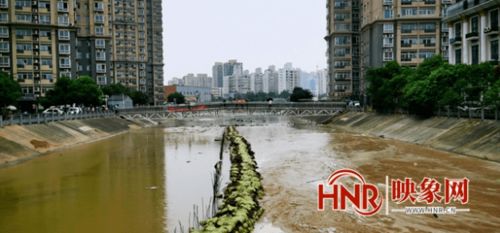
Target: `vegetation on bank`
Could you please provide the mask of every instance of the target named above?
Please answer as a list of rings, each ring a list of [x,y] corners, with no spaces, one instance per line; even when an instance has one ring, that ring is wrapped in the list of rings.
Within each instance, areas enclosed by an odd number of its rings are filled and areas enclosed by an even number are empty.
[[[264,194],[262,183],[261,184],[262,177],[257,171],[257,165],[255,161],[254,153],[251,150],[250,145],[238,132],[232,125],[226,129],[226,136],[228,141],[230,141],[230,158],[231,162],[230,177],[230,182],[224,192],[224,199],[222,204],[215,216],[201,223],[201,229],[197,230],[192,229],[191,232],[196,233],[208,232],[213,233],[249,233],[253,231],[255,223],[261,217],[263,210],[259,204],[259,200]]]
[[[53,89],[48,91],[44,97],[37,100],[37,104],[40,104],[46,107],[60,105],[72,105],[72,104],[88,106],[99,106],[105,104],[105,96],[119,95],[123,94],[129,96],[136,105],[147,105],[150,101],[148,97],[145,93],[131,89],[120,84],[112,84],[101,87],[96,84],[95,80],[88,76],[82,76],[77,79],[72,79],[64,77],[58,78]],[[21,87],[13,78],[4,72],[0,72],[0,108],[4,108],[9,105],[16,105],[21,97],[22,96]]]
[[[439,109],[455,109],[460,106],[496,108],[500,108],[500,67],[492,65],[491,63],[484,63],[476,65],[467,65],[463,64],[451,65],[447,63],[439,56],[435,56],[427,59],[416,68],[405,67],[401,66],[396,62],[389,62],[384,67],[368,69],[366,77],[369,84],[367,91],[370,97],[373,108],[379,112],[386,113],[397,111],[408,111],[409,113],[424,116],[430,116]]]

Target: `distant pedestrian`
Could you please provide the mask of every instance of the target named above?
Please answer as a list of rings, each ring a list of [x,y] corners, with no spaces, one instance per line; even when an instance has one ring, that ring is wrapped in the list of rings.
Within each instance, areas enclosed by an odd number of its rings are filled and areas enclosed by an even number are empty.
[[[273,101],[273,99],[272,98],[268,98],[267,100],[268,104],[268,108],[271,109]]]

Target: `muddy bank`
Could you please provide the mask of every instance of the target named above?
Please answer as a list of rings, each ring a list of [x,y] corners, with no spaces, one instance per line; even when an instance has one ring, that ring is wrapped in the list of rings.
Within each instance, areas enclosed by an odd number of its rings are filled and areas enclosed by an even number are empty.
[[[92,142],[122,133],[132,128],[140,128],[140,125],[120,118],[104,118],[100,119],[94,119],[54,122],[45,124],[27,125],[16,125],[0,128],[0,167],[10,166],[30,159],[45,153],[80,144]]]
[[[394,139],[417,144],[429,146],[436,149],[472,156],[493,161],[500,162],[500,121],[486,121],[439,117],[432,118],[423,120],[400,115],[384,115],[361,113],[347,113],[334,118],[329,126],[344,129],[353,132]]]

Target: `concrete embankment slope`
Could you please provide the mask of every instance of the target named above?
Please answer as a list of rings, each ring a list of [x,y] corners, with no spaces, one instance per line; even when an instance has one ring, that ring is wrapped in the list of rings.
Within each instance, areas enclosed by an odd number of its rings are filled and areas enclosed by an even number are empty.
[[[429,146],[438,149],[500,162],[500,121],[486,121],[438,117],[427,119],[418,119],[401,115],[384,115],[365,113],[345,113],[333,119],[330,125],[351,131],[385,137]]]
[[[118,118],[103,118],[101,119],[94,119],[54,122],[46,124],[26,125],[22,126],[16,125],[0,128],[0,167],[13,164],[27,160],[44,153],[83,143],[87,143],[108,137],[116,135],[138,126],[128,121]]]

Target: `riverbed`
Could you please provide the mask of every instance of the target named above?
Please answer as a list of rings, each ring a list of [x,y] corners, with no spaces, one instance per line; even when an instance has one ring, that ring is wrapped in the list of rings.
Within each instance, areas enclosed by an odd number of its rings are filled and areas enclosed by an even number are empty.
[[[263,180],[265,196],[261,202],[266,212],[254,232],[385,232],[389,231],[456,232],[490,232],[500,228],[500,217],[497,210],[500,197],[500,164],[435,150],[421,146],[333,129],[317,127],[307,123],[302,125],[283,120],[273,120],[248,126],[249,122],[238,120],[240,133],[251,143]],[[220,142],[215,140],[221,137],[224,128],[221,123],[211,124],[204,122],[203,127],[191,124],[170,128],[153,128],[136,130],[102,141],[46,155],[19,165],[0,169],[0,232],[18,233],[71,232],[179,232],[193,224],[193,218],[204,218],[213,195],[212,188],[214,165],[219,160]],[[446,216],[408,216],[404,214],[378,215],[371,217],[359,217],[351,211],[341,213],[331,211],[317,212],[317,183],[324,181],[333,170],[345,167],[359,170],[370,183],[383,186],[386,176],[402,178],[411,177],[418,180],[425,176],[457,178],[467,176],[470,180],[470,212]],[[227,182],[228,177],[223,175],[223,183]]]

